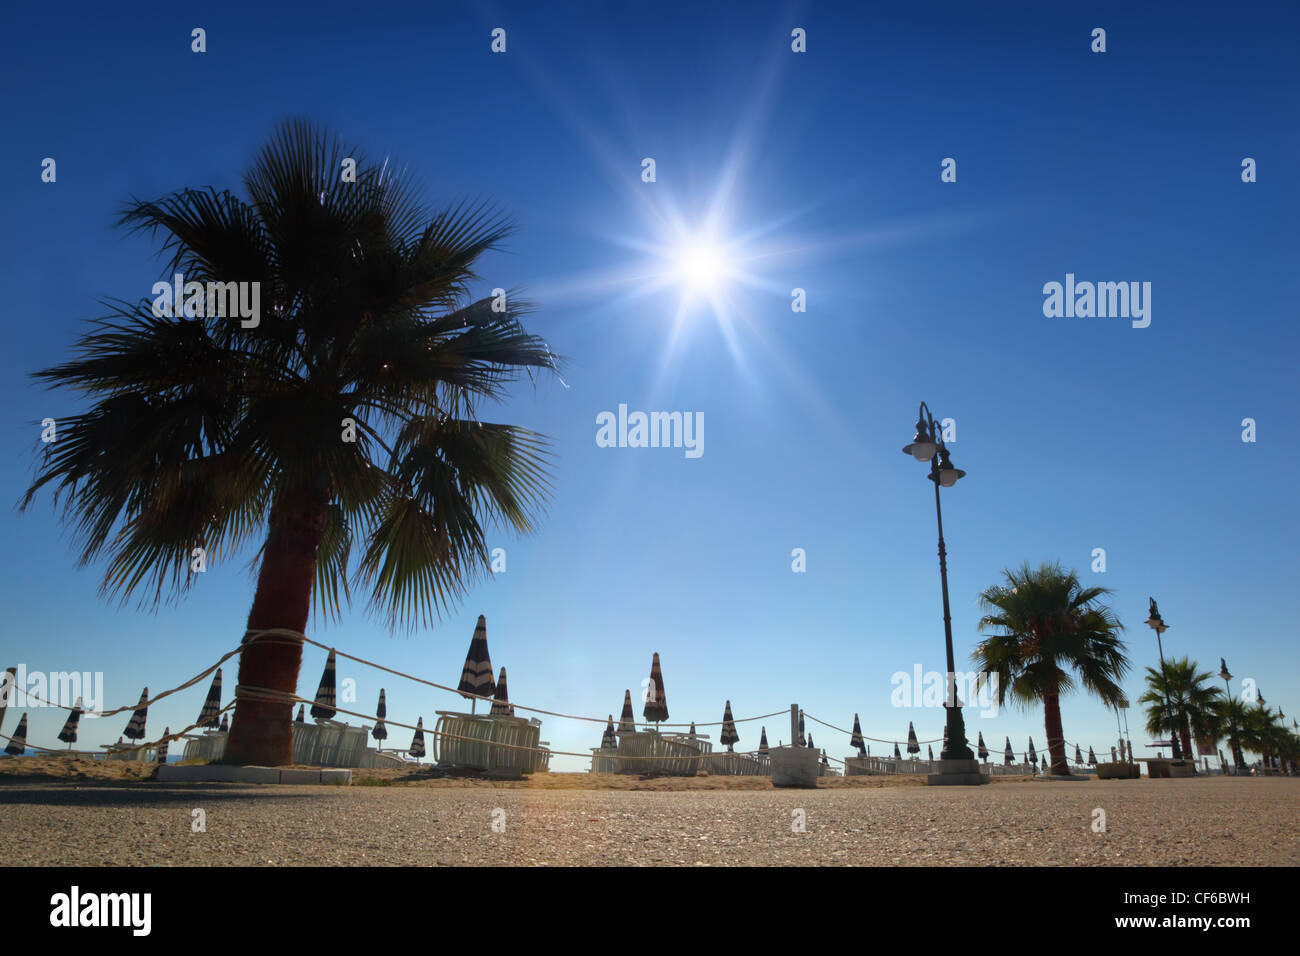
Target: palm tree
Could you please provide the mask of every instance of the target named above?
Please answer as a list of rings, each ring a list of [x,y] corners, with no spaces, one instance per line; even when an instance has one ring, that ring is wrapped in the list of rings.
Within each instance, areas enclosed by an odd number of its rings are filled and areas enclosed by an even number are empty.
[[[1222,694],[1215,686],[1206,684],[1214,677],[1209,671],[1197,673],[1198,664],[1185,657],[1164,662],[1164,676],[1157,669],[1148,667],[1146,673],[1147,690],[1137,701],[1146,705],[1147,730],[1153,734],[1175,733],[1179,735],[1186,759],[1195,761],[1195,752],[1192,748],[1192,738],[1204,739],[1210,727],[1215,724],[1215,713]],[[1167,710],[1165,705],[1166,695],[1168,702]]]
[[[523,370],[556,370],[556,357],[518,321],[528,306],[510,296],[470,300],[475,261],[509,234],[509,224],[479,203],[431,211],[407,175],[301,120],[280,124],[244,175],[245,200],[228,191],[184,189],[154,201],[130,201],[119,222],[160,240],[172,274],[200,283],[260,283],[260,322],[250,328],[237,318],[156,314],[149,301],[108,303],[112,312],[80,340],[74,360],[35,374],[39,381],[79,392],[91,407],[60,420],[58,441],[49,444],[21,507],[52,483],[80,537],[82,564],[108,556],[102,591],[149,604],[183,593],[195,580],[189,562],[196,547],[212,562],[260,539],[260,563],[240,661],[240,686],[294,693],[303,647],[297,638],[253,641],[252,634],[270,628],[302,633],[312,608],[336,619],[353,583],[369,590],[370,606],[391,626],[431,625],[487,567],[486,527],[500,523],[522,533],[531,530],[548,491],[546,439],[523,428],[479,420],[484,400],[499,400]],[[233,762],[276,765],[291,762],[290,704],[243,695],[238,698],[225,758]],[[344,181],[345,159],[356,159],[354,181]]]
[[[1239,771],[1247,768],[1243,753],[1242,735],[1248,720],[1248,709],[1242,701],[1236,698],[1221,698],[1219,705],[1221,725],[1228,736],[1234,768]]]
[[[1004,703],[1008,695],[1021,707],[1042,700],[1053,775],[1069,775],[1059,698],[1075,689],[1077,679],[1084,689],[1100,698],[1108,707],[1116,707],[1125,697],[1119,683],[1129,666],[1119,634],[1124,628],[1111,610],[1099,600],[1112,592],[1102,587],[1083,587],[1074,571],[1064,571],[1059,564],[1044,564],[1034,570],[1026,563],[1018,570],[1004,570],[1005,583],[985,589],[978,600],[985,613],[978,626],[998,630],[978,645],[971,657],[984,673],[997,675],[999,704]]]

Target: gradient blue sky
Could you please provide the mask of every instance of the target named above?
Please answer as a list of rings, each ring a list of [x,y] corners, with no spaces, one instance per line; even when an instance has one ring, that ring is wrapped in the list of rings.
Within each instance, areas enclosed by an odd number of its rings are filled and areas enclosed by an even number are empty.
[[[132,5],[132,14],[73,2],[59,16],[8,7],[3,15],[3,234],[8,341],[0,354],[2,497],[15,503],[32,475],[39,420],[76,407],[29,382],[29,373],[62,360],[103,297],[144,298],[164,268],[152,244],[111,227],[120,204],[188,186],[232,187],[277,120],[304,114],[415,170],[436,200],[481,195],[513,213],[519,228],[505,250],[482,261],[483,288],[519,286],[540,305],[531,326],[568,360],[562,381],[522,388],[496,415],[554,438],[554,501],[535,537],[495,536],[509,563],[436,627],[392,636],[357,603],[339,624],[312,626],[312,637],[432,680],[456,683],[477,614],[487,615],[493,664],[507,666],[516,702],[603,718],[647,675],[652,651],[661,653],[672,720],[718,721],[728,698],[737,718],[800,704],[812,715],[889,739],[941,736],[942,710],[891,708],[891,673],[944,667],[932,493],[921,465],[902,455],[920,399],[958,424],[952,458],[970,476],[943,494],[958,666],[977,640],[977,593],[1021,561],[1059,560],[1113,590],[1135,668],[1125,685],[1137,697],[1156,642],[1142,622],[1152,594],[1170,625],[1165,651],[1256,679],[1269,702],[1300,714],[1294,592],[1296,435],[1298,73],[1293,46],[1300,15],[1280,4],[1132,13],[1122,4],[873,7],[827,4],[312,4],[310,16],[278,13],[264,4]],[[80,571],[47,495],[28,514],[2,513],[0,666],[105,672],[110,707],[182,682],[237,645],[252,594],[247,558],[212,567],[185,600],[149,614],[98,597],[102,565]],[[722,209],[738,272],[723,313],[649,281],[672,251],[666,221],[702,222],[710,208]],[[1042,286],[1070,272],[1080,279],[1152,282],[1152,322],[1044,318]],[[618,408],[704,412],[705,451],[597,448],[595,416]],[[461,700],[340,661],[367,711],[383,685],[396,720],[463,708]],[[1079,694],[1063,702],[1066,738],[1103,750],[1115,740],[1115,715]],[[1042,709],[966,719],[991,745],[1043,743]],[[546,718],[542,736],[560,750],[596,747],[602,727]],[[192,722],[205,690],[198,687],[151,710],[150,730]],[[64,714],[32,709],[31,743],[51,746]],[[82,745],[117,740],[127,715],[83,726]],[[299,691],[313,693],[325,653],[308,648]],[[817,743],[844,757],[848,739],[814,728]],[[1108,29],[1108,53],[1089,52],[1094,26]],[[940,183],[942,158],[958,159],[958,183]],[[207,29],[207,54],[190,53],[192,27]],[[790,52],[791,28],[807,29],[808,53]],[[492,55],[489,32],[507,29],[508,53]],[[1258,160],[1258,183],[1239,181],[1245,156]],[[58,160],[57,184],[39,181],[45,156]],[[790,311],[791,288],[807,290],[807,313]],[[1242,418],[1258,421],[1258,443],[1241,442]],[[1107,549],[1107,573],[1089,571],[1094,547]],[[772,744],[789,733],[780,717],[765,721]],[[657,159],[657,183],[640,182],[645,156]],[[791,573],[794,547],[807,549],[807,573]],[[757,743],[758,725],[741,724],[741,748]]]

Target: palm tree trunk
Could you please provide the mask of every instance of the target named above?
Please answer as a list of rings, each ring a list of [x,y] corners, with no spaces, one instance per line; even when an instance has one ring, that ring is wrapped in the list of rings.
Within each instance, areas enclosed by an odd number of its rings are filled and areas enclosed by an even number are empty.
[[[249,631],[280,628],[302,633],[307,623],[318,547],[323,535],[328,508],[325,501],[285,503],[290,494],[282,491],[271,511],[270,527],[247,626]],[[225,753],[225,761],[245,765],[280,766],[292,763],[292,705],[238,697]],[[274,642],[253,642],[240,656],[238,683],[243,686],[295,693],[302,656],[302,641],[285,642],[279,638]]]
[[[1070,776],[1068,765],[1059,702],[1059,693],[1049,692],[1044,695],[1045,727],[1051,766],[1053,775]]]

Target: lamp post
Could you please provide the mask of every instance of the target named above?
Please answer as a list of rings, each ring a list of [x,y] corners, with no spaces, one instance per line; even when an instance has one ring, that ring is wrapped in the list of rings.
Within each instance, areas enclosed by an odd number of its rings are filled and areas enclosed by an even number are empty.
[[[944,444],[939,426],[926,403],[920,402],[914,440],[902,450],[920,462],[928,462],[930,466],[928,477],[934,484],[945,638],[947,673],[947,691],[944,704],[946,711],[946,745],[941,752],[941,772],[930,776],[930,784],[988,782],[979,772],[975,756],[968,743],[961,708],[956,697],[955,670],[946,564],[946,548],[943,535],[939,488],[950,488],[967,473],[951,465],[949,453]]]
[[[1167,676],[1161,641],[1161,634],[1169,628],[1160,615],[1154,598],[1149,598],[1149,617],[1145,623],[1156,632],[1161,665],[1162,691],[1166,714],[1170,717],[1172,759],[1179,762],[1183,759],[1181,748],[1179,729],[1176,725],[1175,716],[1170,707],[1167,684]]]
[[[1127,720],[1127,710],[1131,706],[1127,698],[1120,700],[1117,708],[1123,712],[1124,726],[1124,735],[1127,740],[1127,751],[1128,755],[1127,759],[1130,764],[1133,760],[1131,738],[1129,731]]]
[[[1229,706],[1228,712],[1229,720],[1229,737],[1230,749],[1233,755],[1233,769],[1235,774],[1244,767],[1244,761],[1241,756],[1239,746],[1236,740],[1235,727],[1232,721],[1232,693],[1230,683],[1232,676],[1226,665],[1226,660],[1221,656],[1221,670],[1219,676],[1224,680],[1226,696]]]

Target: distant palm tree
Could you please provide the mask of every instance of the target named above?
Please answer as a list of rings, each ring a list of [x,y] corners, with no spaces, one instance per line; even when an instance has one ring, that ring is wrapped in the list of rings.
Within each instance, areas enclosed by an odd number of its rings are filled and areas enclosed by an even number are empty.
[[[1242,734],[1249,718],[1247,706],[1239,699],[1221,697],[1219,702],[1220,724],[1223,733],[1227,735],[1233,758],[1233,766],[1238,770],[1246,769],[1246,764],[1243,752]]]
[[[1204,739],[1210,727],[1216,724],[1216,713],[1223,694],[1211,683],[1213,676],[1209,671],[1198,672],[1198,664],[1186,657],[1166,661],[1164,678],[1157,668],[1147,667],[1146,672],[1147,690],[1137,701],[1146,705],[1146,725],[1148,732],[1155,734],[1174,733],[1179,735],[1185,758],[1195,761],[1195,753],[1192,749],[1192,738]]]
[[[1103,587],[1083,587],[1074,571],[1064,571],[1059,564],[1044,564],[1035,569],[1026,564],[1018,570],[1004,570],[1005,583],[986,589],[978,598],[985,613],[978,626],[998,631],[977,646],[971,658],[985,673],[997,675],[999,705],[1009,697],[1023,707],[1042,700],[1053,775],[1069,775],[1059,698],[1075,689],[1077,681],[1112,709],[1125,698],[1119,683],[1129,666],[1119,634],[1124,629],[1114,613],[1100,600],[1111,592]]]
[[[1243,726],[1241,731],[1242,747],[1260,754],[1264,767],[1273,767],[1280,756],[1295,759],[1295,735],[1286,729],[1277,712],[1268,706],[1258,703],[1245,707]]]
[[[474,262],[508,235],[509,225],[481,205],[429,209],[407,175],[303,121],[280,125],[244,175],[247,201],[227,191],[185,189],[153,202],[132,201],[120,222],[159,239],[173,272],[198,283],[260,283],[260,322],[247,328],[240,318],[157,314],[148,301],[111,303],[111,314],[80,340],[74,360],[35,374],[40,381],[80,392],[90,409],[63,418],[21,506],[52,483],[82,541],[81,563],[109,556],[103,590],[125,597],[140,589],[153,604],[192,585],[191,552],[203,547],[210,562],[260,539],[260,564],[247,628],[303,632],[312,606],[335,618],[352,581],[370,589],[370,603],[391,625],[431,624],[487,566],[486,523],[530,531],[547,492],[545,439],[521,427],[480,421],[480,404],[500,398],[522,370],[555,370],[551,349],[519,324],[526,304],[501,295],[470,302]],[[239,696],[226,752],[229,761],[275,765],[291,762],[290,705]],[[301,640],[248,643],[240,657],[239,685],[292,693],[301,663]],[[355,159],[355,182],[342,176]]]

